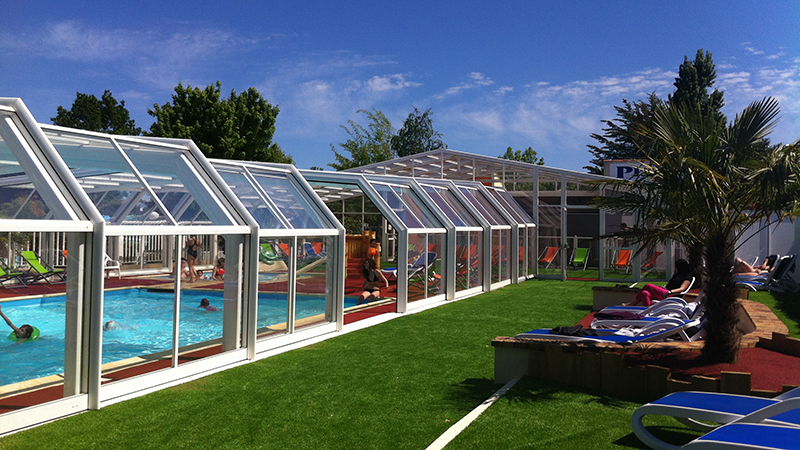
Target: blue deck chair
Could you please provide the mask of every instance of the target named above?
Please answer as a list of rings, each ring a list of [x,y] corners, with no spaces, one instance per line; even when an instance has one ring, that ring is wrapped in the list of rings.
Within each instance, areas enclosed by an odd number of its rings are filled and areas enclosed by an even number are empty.
[[[679,303],[672,302],[665,304],[646,313],[635,313],[644,316],[639,319],[594,319],[591,324],[591,328],[599,329],[604,328],[643,327],[664,317],[670,317],[686,321],[702,319],[704,312],[705,293],[701,292],[696,301],[692,303],[683,305]],[[608,313],[621,312],[625,310],[607,310]],[[702,333],[697,333],[692,340],[702,337]]]
[[[755,291],[759,289],[764,289],[779,292],[783,292],[787,290],[783,285],[784,282],[788,282],[789,273],[793,271],[796,263],[797,255],[783,256],[776,264],[774,270],[765,277],[755,276],[734,276],[734,281],[738,286],[745,287],[751,290]]]
[[[688,391],[673,393],[638,408],[632,416],[631,423],[634,433],[644,443],[654,449],[675,449],[680,447],[659,440],[646,429],[643,423],[643,418],[648,415],[658,415],[672,417],[684,425],[697,431],[708,432],[719,426],[735,422],[759,422],[763,424],[796,427],[800,427],[800,388],[796,388],[770,399],[743,395]]]
[[[552,334],[550,329],[540,329],[518,334],[514,337],[529,339],[551,341],[561,341],[587,343],[598,343],[609,342],[623,344],[631,344],[643,342],[659,342],[675,336],[684,341],[689,342],[696,339],[697,333],[703,333],[701,320],[685,321],[672,318],[662,318],[640,329],[632,336],[609,330],[597,330],[600,336],[571,336]],[[688,334],[692,328],[698,329],[693,334]]]
[[[311,258],[320,258],[324,255],[318,254],[316,251],[311,243],[305,242],[303,245],[307,256]]]
[[[684,445],[680,449],[692,450],[711,449],[740,449],[763,450],[800,450],[800,428],[777,426],[763,424],[743,423],[737,423],[721,427]]]
[[[28,264],[30,268],[28,275],[30,278],[29,284],[41,280],[45,280],[50,285],[54,284],[50,280],[51,277],[57,277],[64,282],[66,281],[66,273],[65,269],[55,269],[53,268],[43,260],[33,251],[22,251],[20,254]]]
[[[408,265],[408,278],[410,279],[416,276],[427,267],[433,264],[438,256],[436,252],[428,252],[419,256],[414,263]],[[397,278],[398,268],[396,267],[389,268],[383,268],[379,270],[387,277],[387,281],[391,277]]]

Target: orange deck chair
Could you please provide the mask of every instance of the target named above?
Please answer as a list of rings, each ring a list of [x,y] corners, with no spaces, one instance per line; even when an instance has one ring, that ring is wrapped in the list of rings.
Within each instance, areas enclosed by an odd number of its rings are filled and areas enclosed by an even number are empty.
[[[631,268],[631,264],[632,250],[619,250],[617,256],[617,260],[611,263],[612,268],[619,270],[625,269],[625,272],[628,273]]]
[[[559,247],[546,247],[544,251],[540,256],[538,261],[542,264],[546,264],[544,268],[548,268],[553,262],[559,251]]]

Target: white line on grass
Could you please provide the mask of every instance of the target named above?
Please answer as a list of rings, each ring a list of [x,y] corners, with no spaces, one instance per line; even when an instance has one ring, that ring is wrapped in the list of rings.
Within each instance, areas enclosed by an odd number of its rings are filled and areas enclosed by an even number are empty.
[[[517,377],[510,381],[489,398],[474,409],[446,431],[430,445],[425,450],[441,450],[461,432],[465,429],[481,414],[487,409],[520,379]]]

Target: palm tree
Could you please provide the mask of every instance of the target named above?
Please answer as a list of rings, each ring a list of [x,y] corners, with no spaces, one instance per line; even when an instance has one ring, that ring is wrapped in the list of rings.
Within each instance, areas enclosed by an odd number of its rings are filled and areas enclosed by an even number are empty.
[[[770,97],[747,106],[730,125],[703,116],[700,105],[668,104],[658,110],[653,125],[639,127],[638,132],[653,139],[653,148],[644,149],[647,159],[638,178],[628,181],[617,181],[604,184],[616,192],[617,196],[597,199],[595,204],[605,209],[638,214],[642,225],[626,233],[627,238],[646,246],[672,238],[692,249],[699,249],[705,262],[704,287],[706,294],[706,338],[703,354],[707,362],[734,362],[738,356],[739,335],[736,329],[737,315],[736,288],[731,271],[735,257],[736,244],[750,227],[763,221],[782,220],[793,215],[797,208],[800,153],[797,143],[790,146],[769,146],[767,136],[774,128],[779,111],[778,102]]]

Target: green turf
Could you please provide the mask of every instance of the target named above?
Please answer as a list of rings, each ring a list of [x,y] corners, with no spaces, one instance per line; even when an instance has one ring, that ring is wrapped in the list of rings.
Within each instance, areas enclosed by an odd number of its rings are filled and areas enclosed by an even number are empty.
[[[498,389],[493,383],[493,338],[541,327],[573,325],[591,311],[591,287],[605,283],[572,281],[532,280],[374,326],[135,399],[65,419],[0,439],[0,449],[60,448],[89,449],[138,447],[179,449],[214,448],[349,449],[422,449]],[[494,406],[448,448],[603,448],[640,445],[630,430],[629,418],[636,404],[539,380],[527,380]]]
[[[769,307],[772,311],[783,323],[787,325],[791,337],[800,338],[800,293],[776,293],[764,291],[759,291],[748,294],[750,299],[764,304]]]

